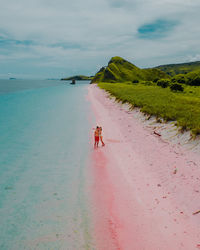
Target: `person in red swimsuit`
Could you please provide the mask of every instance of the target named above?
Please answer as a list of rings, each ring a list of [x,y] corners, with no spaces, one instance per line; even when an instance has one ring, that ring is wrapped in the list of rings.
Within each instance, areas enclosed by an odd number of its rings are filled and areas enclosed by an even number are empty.
[[[94,138],[95,140],[94,147],[98,147],[99,141],[99,127],[97,126],[94,133]]]
[[[99,134],[100,140],[102,144],[102,146],[105,146],[105,143],[103,141],[102,131],[102,127],[100,127],[99,130]]]

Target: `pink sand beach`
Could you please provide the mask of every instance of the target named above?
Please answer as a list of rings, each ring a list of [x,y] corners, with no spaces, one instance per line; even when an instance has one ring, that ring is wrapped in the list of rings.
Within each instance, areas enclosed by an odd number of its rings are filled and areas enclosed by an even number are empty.
[[[128,111],[120,104],[116,102],[104,91],[98,88],[96,84],[88,86],[88,98],[91,104],[96,121],[96,124],[102,126],[103,130],[103,138],[106,146],[93,150],[92,157],[92,162],[90,169],[93,177],[92,192],[92,199],[95,209],[93,216],[97,248],[99,250],[171,250],[184,249],[189,250],[196,249],[200,249],[200,201],[200,158],[197,153],[192,152],[183,148],[177,144],[173,144],[152,132],[138,119],[134,117],[132,111]]]

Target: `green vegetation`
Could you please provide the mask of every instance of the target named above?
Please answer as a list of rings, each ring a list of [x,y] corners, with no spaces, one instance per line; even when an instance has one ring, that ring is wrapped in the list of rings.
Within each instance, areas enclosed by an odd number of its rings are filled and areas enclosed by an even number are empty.
[[[158,118],[161,117],[167,121],[176,121],[176,124],[181,127],[182,130],[191,130],[193,136],[200,134],[200,89],[199,87],[184,85],[184,92],[177,92],[171,91],[169,87],[164,88],[157,86],[152,81],[152,85],[147,85],[140,83],[133,84],[132,82],[116,83],[106,83],[102,82],[98,84],[100,88],[104,89],[121,101],[130,103],[134,107],[140,107],[142,112],[150,115],[154,115]],[[172,82],[171,86],[174,84]]]
[[[175,83],[171,85],[170,88],[172,91],[181,91],[181,93],[184,89],[182,85],[180,84]]]
[[[157,81],[157,86],[161,86],[163,88],[167,88],[170,84],[171,83],[169,79],[161,79]]]
[[[157,68],[141,69],[133,64],[120,57],[112,57],[107,66],[100,69],[92,79],[91,83],[106,82],[125,82],[129,81],[133,83],[152,81],[153,82],[164,88],[169,86],[171,84],[169,83],[185,84],[193,86],[200,86],[200,62],[195,62],[180,64],[174,64],[161,66],[155,67]]]
[[[175,64],[163,65],[155,67],[155,69],[159,69],[171,76],[173,77],[174,76],[178,74],[186,74],[193,71],[200,70],[200,61],[196,61],[198,62],[183,63],[179,64]]]
[[[184,75],[182,74],[177,75],[171,79],[173,80],[171,81],[175,81],[179,83],[182,83],[193,86],[200,86],[200,70],[197,70],[193,71]]]
[[[81,75],[78,75],[74,76],[66,78],[62,78],[61,80],[92,80],[93,78],[93,76],[88,76],[90,77],[82,75]]]
[[[107,67],[102,67],[93,78],[92,83],[105,82],[124,82],[129,81],[133,82],[144,81],[153,81],[157,79],[165,78],[169,78],[169,76],[164,72],[158,69],[141,69],[136,66],[120,57],[113,57],[109,62]]]
[[[191,130],[193,136],[200,134],[200,86],[200,62],[165,65],[150,69],[141,69],[120,57],[114,57],[109,61],[108,66],[101,68],[94,77],[91,83],[99,83],[99,86],[109,92],[119,100],[123,102],[127,102],[136,107],[140,107],[142,112],[150,115],[154,115],[158,118],[162,118],[167,121],[173,121],[184,130]]]

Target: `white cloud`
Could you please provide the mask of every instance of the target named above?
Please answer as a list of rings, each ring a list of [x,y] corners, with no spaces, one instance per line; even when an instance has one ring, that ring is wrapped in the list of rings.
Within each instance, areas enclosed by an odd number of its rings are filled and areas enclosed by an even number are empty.
[[[81,1],[81,0],[70,1],[60,0],[56,1],[48,0],[34,0],[4,1],[0,0],[1,7],[0,12],[0,37],[22,41],[27,40],[32,40],[34,44],[24,46],[16,45],[9,49],[2,44],[0,51],[1,64],[4,63],[9,67],[9,62],[19,62],[23,71],[23,64],[29,60],[29,64],[32,65],[33,71],[36,64],[44,67],[55,67],[55,75],[60,74],[64,67],[69,72],[75,69],[90,74],[95,73],[97,65],[106,64],[111,56],[119,55],[141,66],[151,66],[159,64],[179,62],[188,60],[200,54],[200,50],[198,45],[200,38],[199,29],[198,25],[200,20],[199,14],[200,2],[196,0],[120,0],[104,0],[100,1],[90,0]],[[177,26],[168,33],[167,36],[156,40],[147,39],[141,40],[137,35],[138,28],[161,18],[178,22]],[[58,71],[59,66],[62,70]]]

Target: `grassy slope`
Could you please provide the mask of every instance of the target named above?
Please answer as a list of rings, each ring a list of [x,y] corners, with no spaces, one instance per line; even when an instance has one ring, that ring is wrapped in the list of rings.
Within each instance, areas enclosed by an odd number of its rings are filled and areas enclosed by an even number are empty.
[[[176,64],[162,65],[154,68],[159,69],[163,71],[169,75],[172,76],[174,76],[178,74],[185,74],[195,70],[200,70],[200,62],[199,61],[195,62],[186,63]]]
[[[168,78],[169,76],[165,73],[160,70],[156,69],[141,69],[129,62],[120,57],[113,57],[109,62],[107,67],[103,68],[95,75],[92,81],[93,82],[121,82],[130,81],[130,82],[134,81],[138,81],[142,80],[151,81],[158,78]]]
[[[183,93],[176,93],[172,92],[169,88],[165,89],[157,86],[148,86],[141,84],[112,83],[99,83],[99,87],[104,89],[113,95],[119,100],[123,102],[128,102],[134,106],[140,107],[142,112],[158,117],[162,117],[167,121],[177,121],[177,125],[183,129],[187,129],[191,130],[192,134],[195,136],[200,133],[200,88],[198,87],[185,86],[185,89]]]
[[[160,67],[149,69],[141,69],[120,57],[113,57],[109,62],[107,67],[101,69],[95,76],[92,82],[98,82],[100,87],[108,91],[118,99],[124,102],[128,102],[134,106],[140,107],[142,111],[148,114],[163,118],[167,121],[177,121],[177,125],[185,129],[191,130],[193,135],[195,136],[200,133],[200,87],[188,86],[193,85],[200,86],[200,62],[159,66]],[[169,87],[165,88],[158,87],[156,83],[151,81],[158,79],[162,79],[167,78],[171,85],[175,83],[181,84],[184,88],[184,93],[172,92]],[[168,75],[175,76],[172,78]],[[140,83],[133,83],[137,81]],[[158,69],[164,70],[164,72]]]

